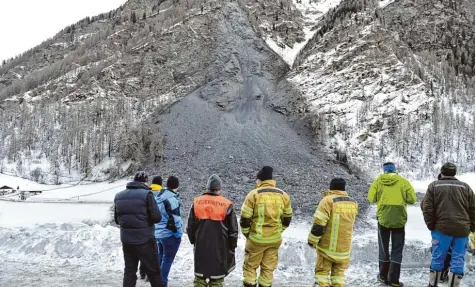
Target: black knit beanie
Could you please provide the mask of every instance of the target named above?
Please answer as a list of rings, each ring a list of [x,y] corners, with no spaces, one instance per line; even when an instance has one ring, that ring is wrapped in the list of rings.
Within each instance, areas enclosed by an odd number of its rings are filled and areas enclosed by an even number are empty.
[[[162,177],[160,176],[155,176],[152,181],[152,184],[162,185]]]
[[[269,166],[265,166],[258,172],[257,176],[257,180],[258,179],[262,181],[269,180],[273,178],[272,174],[273,172],[273,168]]]
[[[441,174],[445,176],[455,176],[457,172],[457,166],[452,163],[448,163],[450,162],[446,163],[441,167]]]
[[[346,181],[342,178],[333,178],[330,183],[330,190],[336,190],[345,191],[346,183]]]
[[[170,189],[177,189],[179,186],[179,182],[178,178],[174,176],[170,176],[167,180],[166,186]]]

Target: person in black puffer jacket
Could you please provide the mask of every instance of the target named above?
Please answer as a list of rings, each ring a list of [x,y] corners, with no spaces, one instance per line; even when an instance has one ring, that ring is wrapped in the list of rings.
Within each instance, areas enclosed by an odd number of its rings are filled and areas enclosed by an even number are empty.
[[[154,224],[161,221],[161,216],[150,188],[145,184],[148,180],[148,175],[144,172],[137,172],[133,182],[128,183],[125,190],[116,194],[114,201],[114,215],[115,221],[120,227],[120,236],[123,247],[125,268],[124,269],[123,287],[135,287],[137,280],[136,276],[139,260],[141,263],[150,281],[151,287],[164,287],[158,262],[158,254],[154,236]]]

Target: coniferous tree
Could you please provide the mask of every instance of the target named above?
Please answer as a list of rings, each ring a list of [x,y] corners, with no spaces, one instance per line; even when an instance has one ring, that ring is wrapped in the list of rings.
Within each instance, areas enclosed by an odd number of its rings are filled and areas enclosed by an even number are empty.
[[[130,19],[132,23],[136,23],[137,20],[135,11],[132,11],[130,17]]]

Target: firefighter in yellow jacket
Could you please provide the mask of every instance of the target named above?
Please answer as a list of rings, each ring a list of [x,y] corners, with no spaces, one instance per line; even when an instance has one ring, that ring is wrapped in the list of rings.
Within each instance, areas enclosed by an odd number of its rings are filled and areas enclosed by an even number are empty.
[[[276,183],[272,178],[273,168],[266,166],[261,169],[257,175],[257,187],[248,194],[241,209],[241,218],[240,223],[242,232],[246,238],[245,257],[243,267],[244,283],[244,287],[255,287],[258,281],[259,287],[268,287],[272,285],[274,271],[278,263],[278,251],[282,241],[281,233],[290,225],[292,214],[292,209],[289,195],[276,187]],[[256,268],[261,267],[260,276],[257,278]]]
[[[346,181],[341,178],[333,178],[330,184],[330,190],[326,192],[324,197],[320,202],[314,215],[314,223],[308,238],[308,244],[317,251],[317,260],[315,270],[315,286],[323,287],[325,286],[340,287],[345,286],[345,278],[344,271],[349,267],[350,256],[352,241],[352,233],[355,220],[358,213],[358,205],[355,200],[348,196],[345,190]]]

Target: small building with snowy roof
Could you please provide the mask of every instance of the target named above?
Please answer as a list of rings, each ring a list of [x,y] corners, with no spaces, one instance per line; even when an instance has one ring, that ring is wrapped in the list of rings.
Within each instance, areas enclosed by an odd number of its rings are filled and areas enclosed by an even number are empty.
[[[5,185],[1,187],[0,188],[0,194],[12,193],[14,190],[13,188]]]

